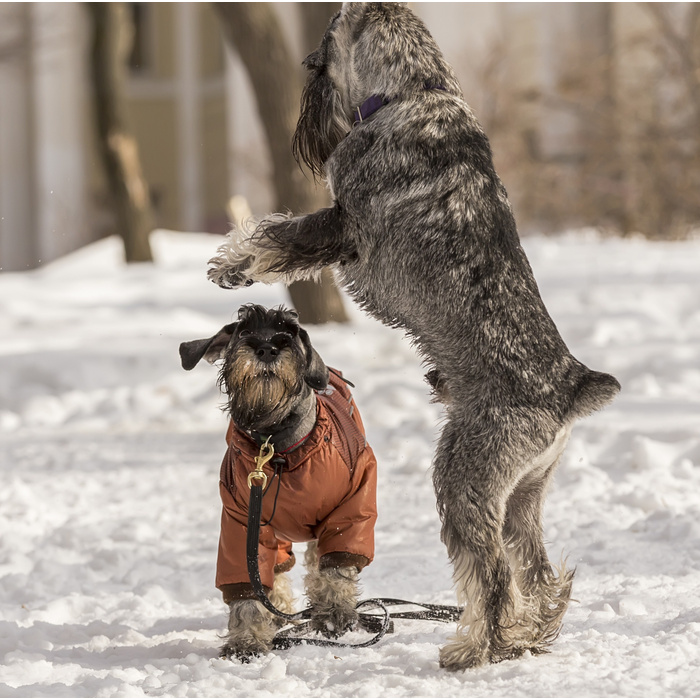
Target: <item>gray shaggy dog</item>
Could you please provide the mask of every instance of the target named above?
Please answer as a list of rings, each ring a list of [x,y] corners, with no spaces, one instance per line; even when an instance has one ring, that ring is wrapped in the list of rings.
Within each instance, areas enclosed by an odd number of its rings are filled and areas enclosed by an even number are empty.
[[[405,330],[429,364],[428,379],[446,406],[446,421],[434,459],[433,476],[444,541],[454,567],[454,579],[459,601],[466,606],[456,634],[440,651],[440,666],[454,671],[545,651],[558,634],[570,598],[573,572],[550,564],[543,541],[541,518],[546,489],[576,420],[606,406],[621,388],[615,377],[590,370],[571,355],[546,309],[520,242],[506,192],[495,171],[488,139],[464,99],[454,74],[425,26],[407,7],[392,3],[348,3],[332,20],[318,48],[304,62],[309,71],[293,145],[298,159],[327,179],[334,205],[303,217],[269,217],[249,231],[233,231],[212,262],[208,277],[223,287],[310,277],[329,264],[352,297],[368,312],[385,323]]]

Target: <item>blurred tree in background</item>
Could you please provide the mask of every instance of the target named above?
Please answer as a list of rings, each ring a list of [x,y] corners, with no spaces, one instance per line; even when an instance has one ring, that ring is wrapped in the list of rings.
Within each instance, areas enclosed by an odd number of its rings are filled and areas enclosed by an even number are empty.
[[[125,94],[128,58],[131,48],[132,29],[124,2],[92,2],[86,4],[91,19],[92,29],[90,64],[95,119],[97,128],[99,150],[107,181],[117,231],[124,240],[126,262],[153,261],[148,235],[154,227],[148,185],[142,173],[138,144],[128,124]]]
[[[325,193],[317,188],[313,179],[302,174],[292,154],[291,143],[298,117],[302,85],[301,69],[288,46],[273,4],[269,3],[233,2],[215,4],[226,37],[240,57],[250,77],[271,155],[272,165],[272,178],[275,195],[274,210],[279,212],[290,211],[294,214],[308,213],[323,205]],[[319,282],[303,281],[293,283],[289,288],[290,296],[302,323],[346,322],[348,318],[331,272],[325,269]],[[301,3],[305,49],[309,52],[318,44],[332,14],[341,3]]]
[[[479,115],[493,144],[498,168],[514,197],[517,218],[527,231],[560,232],[569,227],[591,226],[616,234],[640,233],[651,238],[683,238],[700,225],[700,3],[636,3],[628,8],[615,3],[563,3],[550,6],[559,19],[549,24],[544,66],[545,78],[537,83],[521,81],[514,70],[513,41],[509,35],[494,43],[481,76],[484,91],[489,93],[488,109]]]
[[[259,216],[271,211],[308,212],[326,204],[327,193],[299,170],[290,149],[304,77],[300,59],[316,46],[339,3],[2,3],[0,10],[0,270],[26,270],[46,263],[113,232],[123,236],[127,260],[149,260],[148,233],[152,227],[224,233],[231,219],[226,208]],[[637,233],[654,238],[679,238],[700,230],[700,3],[412,3],[457,73],[466,98],[492,141],[496,168],[509,191],[521,233],[553,233],[590,226],[620,235]],[[297,283],[289,291],[305,322],[345,318],[342,302],[326,271],[322,285]]]

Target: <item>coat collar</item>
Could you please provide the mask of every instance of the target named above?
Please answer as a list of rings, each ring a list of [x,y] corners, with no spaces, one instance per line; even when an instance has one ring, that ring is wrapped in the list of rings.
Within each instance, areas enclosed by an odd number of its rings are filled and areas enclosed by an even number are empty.
[[[316,420],[311,432],[305,440],[293,450],[286,452],[281,452],[276,449],[275,454],[284,457],[286,461],[286,468],[292,470],[299,466],[315,453],[324,443],[330,440],[330,420],[325,407],[322,402],[317,399],[316,404]],[[226,438],[228,444],[247,460],[254,464],[254,458],[259,455],[260,447],[253,437],[238,429],[234,424],[230,422]]]
[[[313,430],[317,416],[317,401],[315,392],[309,389],[308,395],[297,403],[292,412],[282,423],[278,430],[274,432],[263,430],[243,430],[259,447],[268,440],[275,446],[276,453],[283,454],[290,452],[304,442]]]

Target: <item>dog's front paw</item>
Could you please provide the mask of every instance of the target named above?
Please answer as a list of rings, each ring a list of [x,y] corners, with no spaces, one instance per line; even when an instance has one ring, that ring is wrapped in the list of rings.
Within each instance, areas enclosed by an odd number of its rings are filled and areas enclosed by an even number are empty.
[[[245,272],[248,267],[248,260],[241,264],[232,264],[223,259],[221,255],[209,260],[210,267],[207,273],[208,279],[212,282],[225,289],[236,289],[252,285],[254,281],[246,276]]]
[[[219,659],[238,660],[244,663],[249,663],[252,659],[265,653],[270,650],[265,648],[254,649],[249,647],[243,647],[227,642],[219,648]]]
[[[327,638],[334,639],[340,637],[355,627],[359,617],[355,608],[351,607],[340,607],[325,611],[322,613],[312,614],[310,623],[312,629]]]
[[[439,655],[440,667],[446,670],[454,672],[478,667],[489,661],[488,644],[484,642],[479,642],[467,637],[456,637],[449,643],[440,649]]]
[[[252,600],[241,600],[233,602],[230,606],[228,633],[226,640],[220,649],[219,658],[237,659],[247,664],[253,657],[261,655],[271,651],[274,636],[277,630],[273,616],[256,601]]]
[[[339,567],[330,567],[320,570],[315,566],[309,570],[305,579],[306,592],[312,609],[310,623],[313,630],[328,638],[336,638],[341,636],[355,625],[359,618],[356,608],[359,590],[358,579],[358,571],[355,566]]]

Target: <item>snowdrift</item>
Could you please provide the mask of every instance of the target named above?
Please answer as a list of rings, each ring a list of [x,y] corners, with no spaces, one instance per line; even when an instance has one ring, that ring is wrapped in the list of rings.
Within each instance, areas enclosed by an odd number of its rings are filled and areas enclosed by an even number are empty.
[[[453,675],[438,669],[438,648],[452,631],[450,625],[397,621],[396,632],[369,649],[341,651],[302,647],[265,656],[245,665],[216,658],[227,614],[213,583],[219,519],[218,472],[224,449],[225,423],[212,367],[200,366],[188,374],[179,367],[178,343],[211,334],[234,317],[239,303],[287,304],[284,288],[257,286],[233,293],[208,284],[204,272],[218,238],[160,231],[152,236],[157,263],[124,266],[119,241],[109,238],[34,272],[0,274],[0,696],[122,696],[231,697],[698,696],[700,687],[700,241],[661,244],[637,240],[602,240],[592,233],[523,240],[546,303],[573,353],[590,367],[615,374],[624,388],[614,405],[577,425],[548,498],[544,522],[552,560],[565,556],[577,569],[573,602],[552,653]],[[376,560],[362,575],[365,597],[386,595],[437,603],[454,603],[449,565],[441,542],[429,470],[442,410],[430,402],[420,362],[403,336],[354,311],[351,325],[310,327],[311,338],[327,363],[340,368],[358,386],[354,392],[379,462],[379,513]],[[302,566],[292,575],[302,605]]]

